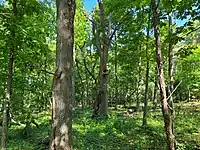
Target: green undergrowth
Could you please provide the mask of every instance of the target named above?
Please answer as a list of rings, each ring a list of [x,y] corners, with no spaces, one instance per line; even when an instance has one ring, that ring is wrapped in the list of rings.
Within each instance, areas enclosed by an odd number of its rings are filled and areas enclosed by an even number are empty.
[[[162,114],[160,109],[154,110],[150,110],[148,116],[148,124],[146,127],[142,127],[142,112],[140,113],[127,114],[124,110],[111,110],[107,118],[100,117],[96,119],[91,119],[91,110],[87,109],[82,110],[78,108],[74,110],[73,119],[73,149],[76,150],[143,150],[166,150],[166,140],[164,131],[164,127]],[[34,117],[39,118],[36,120],[39,125],[39,129],[33,125],[25,132],[28,134],[24,134],[24,126],[20,126],[14,125],[9,129],[7,150],[43,150],[48,149],[48,145],[50,132],[50,113],[43,112]],[[200,149],[200,108],[199,104],[195,103],[189,103],[186,105],[180,103],[176,105],[176,120],[175,127],[177,143],[177,150],[189,150]]]

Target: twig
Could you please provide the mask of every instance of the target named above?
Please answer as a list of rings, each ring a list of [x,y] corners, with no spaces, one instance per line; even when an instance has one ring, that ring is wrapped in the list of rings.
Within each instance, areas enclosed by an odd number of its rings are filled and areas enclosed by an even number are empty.
[[[87,65],[85,57],[84,59],[84,64],[85,68],[90,75],[93,79],[95,82],[96,85],[97,83],[97,81],[95,80],[97,80],[88,68]]]
[[[182,80],[181,80],[177,86],[176,86],[167,99],[168,102],[169,99],[173,94],[179,86],[181,84]]]
[[[196,31],[200,29],[200,27],[198,27],[192,30],[185,35],[187,35],[191,34],[191,33]]]
[[[55,73],[50,72],[46,70],[40,70],[40,71],[53,75],[55,75]]]

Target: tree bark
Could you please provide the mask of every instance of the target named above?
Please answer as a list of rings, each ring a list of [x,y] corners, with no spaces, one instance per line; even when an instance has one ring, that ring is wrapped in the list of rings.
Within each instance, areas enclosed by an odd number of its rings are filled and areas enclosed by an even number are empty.
[[[171,121],[172,130],[173,135],[174,133],[174,126],[175,116],[175,112],[173,98],[172,92],[173,90],[173,78],[174,62],[173,60],[174,54],[172,46],[172,42],[171,38],[172,34],[172,13],[171,11],[168,15],[168,20],[169,24],[168,31],[169,29],[168,34],[169,40],[168,55],[168,95],[170,96],[169,99],[171,108],[171,112],[172,118],[171,117],[172,123]],[[174,137],[175,139],[175,136]]]
[[[1,144],[1,148],[2,150],[6,150],[6,143],[7,131],[8,121],[8,117],[10,114],[9,109],[10,111],[10,105],[12,93],[12,89],[13,73],[14,61],[15,43],[15,30],[13,25],[10,30],[11,30],[11,34],[12,40],[11,38],[10,52],[9,56],[8,71],[7,85],[5,93],[6,96],[3,103],[3,116],[2,131]],[[13,11],[13,15],[16,16],[17,16],[17,0],[13,0],[12,6]]]
[[[99,111],[100,115],[107,115],[108,111],[108,95],[107,90],[108,74],[108,70],[107,66],[108,58],[109,40],[109,36],[107,32],[106,31],[105,18],[104,14],[105,16],[104,8],[101,0],[98,0],[99,7],[100,11],[100,21],[102,28],[102,39],[103,43],[101,53],[101,57],[100,61],[101,65],[100,66],[101,70],[100,75],[101,73],[100,82],[100,88],[99,92],[100,100],[100,106]]]
[[[52,137],[50,145],[50,150],[72,150],[72,93],[72,86],[73,64],[73,56],[74,34],[74,26],[75,4],[75,0],[56,0],[57,12],[57,39],[56,52],[57,50],[56,57],[56,69],[53,80],[52,87]]]
[[[166,133],[167,139],[167,148],[171,150],[174,150],[174,138],[171,127],[170,120],[170,114],[169,112],[167,100],[166,93],[164,74],[163,67],[163,62],[161,52],[161,45],[159,31],[159,26],[158,28],[159,23],[158,6],[156,3],[156,0],[152,0],[153,12],[154,20],[153,18],[154,26],[154,32],[156,48],[156,58],[158,70],[159,78],[159,82],[161,97],[162,110],[164,119]]]
[[[149,44],[149,37],[150,21],[150,13],[149,11],[148,21],[147,34],[146,53],[146,62],[147,60],[146,65],[146,77],[145,92],[144,106],[143,121],[143,126],[147,125],[147,119],[148,103],[148,85],[149,81],[148,83],[149,73],[149,56],[148,52]]]

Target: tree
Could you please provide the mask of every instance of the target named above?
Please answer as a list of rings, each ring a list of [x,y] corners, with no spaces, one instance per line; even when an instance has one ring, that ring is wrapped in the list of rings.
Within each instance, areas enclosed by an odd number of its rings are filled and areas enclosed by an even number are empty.
[[[115,33],[115,29],[111,34],[111,20],[109,20],[109,23],[106,22],[106,16],[102,0],[98,0],[99,9],[100,13],[100,19],[99,19],[101,30],[102,35],[100,36],[98,35],[100,35],[98,27],[98,22],[94,20],[95,15],[92,20],[90,18],[90,20],[92,23],[93,30],[93,34],[95,41],[95,45],[100,56],[99,78],[99,89],[96,96],[97,97],[96,100],[94,110],[95,110],[93,115],[94,117],[95,115],[94,114],[107,115],[108,111],[108,93],[107,89],[108,79],[108,66],[107,68],[108,62],[108,54],[109,48],[112,38]]]
[[[4,150],[6,149],[6,142],[7,130],[8,118],[10,114],[9,109],[11,100],[12,90],[13,72],[14,59],[15,45],[15,27],[12,25],[11,24],[10,31],[10,37],[12,37],[11,41],[10,39],[10,44],[9,46],[10,52],[8,66],[8,71],[7,84],[5,96],[6,94],[6,96],[4,100],[3,107],[3,115],[2,132],[1,145],[1,149]],[[17,0],[13,0],[12,4],[13,18],[15,18],[17,14]]]
[[[171,127],[170,120],[170,116],[167,99],[165,84],[165,81],[163,67],[163,62],[162,58],[161,45],[159,31],[159,20],[158,9],[158,5],[156,1],[157,0],[153,0],[152,3],[153,10],[153,14],[154,32],[156,48],[156,59],[158,72],[159,78],[159,83],[161,99],[162,109],[164,120],[166,133],[168,146],[168,149],[173,150],[174,150],[174,138]]]
[[[50,147],[51,150],[72,150],[72,134],[71,136],[72,128],[72,85],[73,63],[73,56],[74,34],[74,26],[75,4],[75,0],[57,0],[56,7],[57,5],[57,33],[56,56],[56,69],[53,80],[52,87],[52,137]]]
[[[150,16],[151,18],[150,13],[151,11],[149,10],[148,20],[147,35],[147,39],[146,43],[147,41],[146,48],[146,62],[147,60],[146,65],[146,78],[145,89],[145,93],[144,106],[143,121],[143,125],[144,127],[147,123],[147,117],[146,119],[148,108],[148,96],[149,80],[148,82],[149,78],[149,68],[150,70],[149,64],[150,60],[149,62],[149,54],[148,50],[149,46],[149,38],[150,22]]]

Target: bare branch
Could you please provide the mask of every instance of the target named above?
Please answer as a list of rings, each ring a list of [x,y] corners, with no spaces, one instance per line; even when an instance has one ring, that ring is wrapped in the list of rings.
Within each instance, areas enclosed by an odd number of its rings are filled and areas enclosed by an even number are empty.
[[[191,34],[191,33],[196,31],[200,29],[200,27],[198,27],[192,30],[185,35],[187,35]]]
[[[182,82],[182,79],[177,86],[176,86],[167,99],[168,102],[169,99],[173,94]]]
[[[43,70],[39,70],[42,72],[49,73],[47,74],[55,75],[55,73],[50,72],[46,70],[41,69]]]
[[[87,65],[85,57],[84,59],[84,65],[87,71],[93,79],[94,80],[96,85],[97,85],[97,79],[95,77],[88,68]]]

